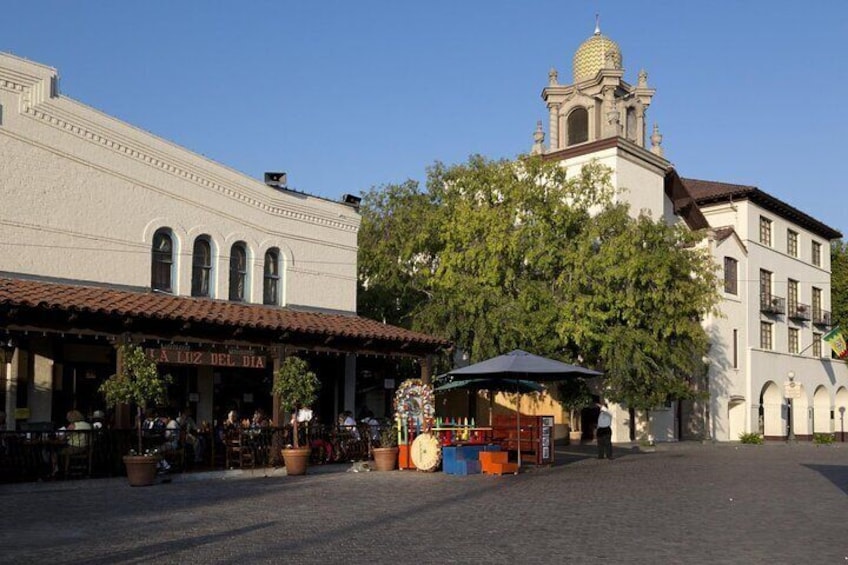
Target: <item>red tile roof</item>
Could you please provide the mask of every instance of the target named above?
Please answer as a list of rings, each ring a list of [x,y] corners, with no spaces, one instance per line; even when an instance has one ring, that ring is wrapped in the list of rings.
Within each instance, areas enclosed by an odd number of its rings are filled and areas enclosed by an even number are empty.
[[[184,321],[217,326],[228,326],[317,335],[322,335],[367,340],[383,340],[442,347],[451,345],[448,341],[429,335],[404,329],[354,315],[333,314],[292,310],[292,309],[179,296],[149,292],[139,292],[105,287],[65,284],[28,279],[0,277],[0,307],[22,307],[174,321]]]

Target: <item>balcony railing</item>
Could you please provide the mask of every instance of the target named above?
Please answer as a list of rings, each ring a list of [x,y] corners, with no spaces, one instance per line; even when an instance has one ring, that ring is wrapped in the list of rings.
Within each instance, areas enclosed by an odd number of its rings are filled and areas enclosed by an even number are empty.
[[[831,326],[831,312],[827,311],[814,309],[812,315],[812,320],[814,324],[824,326]]]
[[[779,297],[772,295],[761,295],[761,312],[769,314],[786,314],[786,304],[785,298]]]
[[[790,302],[788,309],[788,315],[791,319],[808,321],[811,320],[811,314],[809,305],[805,304],[795,303]]]

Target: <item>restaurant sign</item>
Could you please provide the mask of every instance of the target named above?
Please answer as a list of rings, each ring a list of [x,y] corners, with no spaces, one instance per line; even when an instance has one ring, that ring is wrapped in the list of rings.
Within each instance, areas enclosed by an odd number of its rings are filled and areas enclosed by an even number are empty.
[[[265,369],[267,365],[266,355],[258,355],[251,351],[236,350],[217,352],[175,348],[163,348],[159,349],[146,349],[148,356],[158,364],[200,365],[225,367]]]

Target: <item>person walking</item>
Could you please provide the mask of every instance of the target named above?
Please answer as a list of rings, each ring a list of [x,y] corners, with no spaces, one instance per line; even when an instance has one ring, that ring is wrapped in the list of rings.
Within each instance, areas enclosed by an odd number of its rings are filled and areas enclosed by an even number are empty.
[[[612,453],[611,434],[612,415],[610,412],[606,403],[599,403],[598,406],[600,410],[597,425],[596,435],[598,450],[598,459],[602,459],[606,458],[612,461],[613,457]]]

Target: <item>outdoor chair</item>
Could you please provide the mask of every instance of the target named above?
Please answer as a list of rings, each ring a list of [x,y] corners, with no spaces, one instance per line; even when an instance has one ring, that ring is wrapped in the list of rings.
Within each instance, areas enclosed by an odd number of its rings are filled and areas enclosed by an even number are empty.
[[[225,440],[226,467],[229,469],[238,468],[254,468],[256,461],[255,453],[252,446],[241,430],[232,430],[226,433]]]

